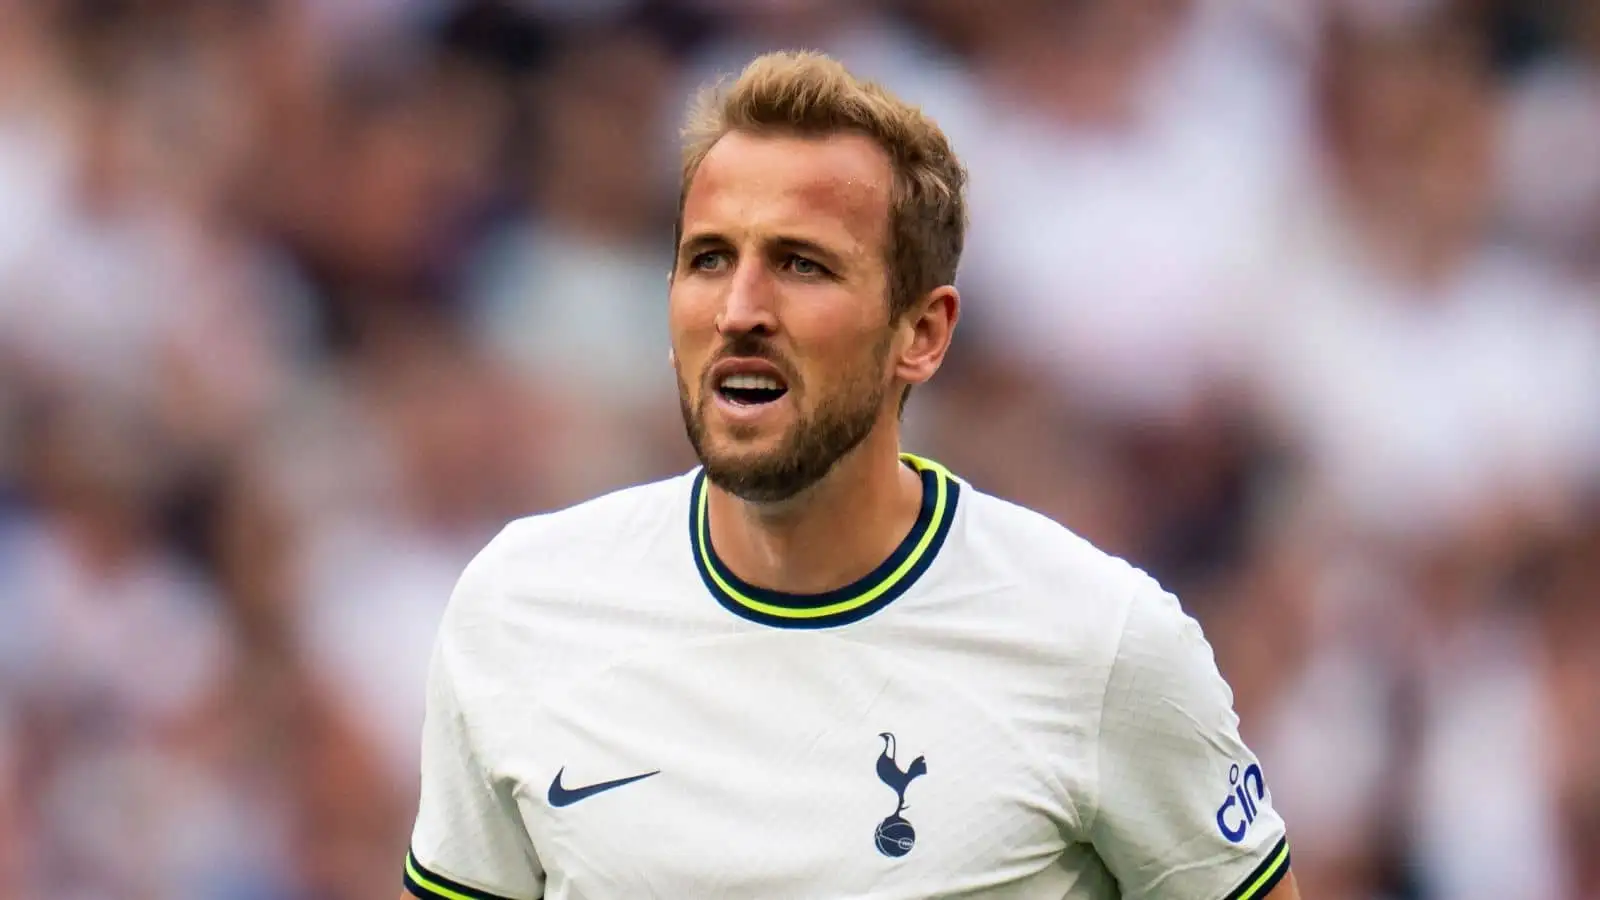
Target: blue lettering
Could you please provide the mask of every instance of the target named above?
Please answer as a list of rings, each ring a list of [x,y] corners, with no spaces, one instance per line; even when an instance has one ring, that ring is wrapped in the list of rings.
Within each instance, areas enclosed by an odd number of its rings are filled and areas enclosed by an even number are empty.
[[[1220,833],[1233,844],[1243,840],[1250,826],[1259,815],[1258,800],[1266,800],[1266,789],[1263,774],[1258,764],[1252,764],[1242,770],[1238,764],[1232,764],[1229,771],[1229,782],[1233,790],[1216,813],[1216,820]],[[1237,806],[1237,813],[1230,813],[1230,808]],[[1230,819],[1237,824],[1230,826]]]
[[[1229,808],[1238,804],[1236,798],[1230,795],[1217,812],[1216,819],[1221,834],[1231,843],[1238,843],[1242,841],[1247,831],[1249,824],[1248,818],[1242,812],[1239,818],[1238,828],[1230,828],[1227,821],[1227,813]]]
[[[1265,799],[1266,793],[1263,773],[1258,765],[1252,763],[1244,772],[1243,780],[1245,788],[1249,788],[1253,779],[1254,783],[1254,798],[1258,800]]]

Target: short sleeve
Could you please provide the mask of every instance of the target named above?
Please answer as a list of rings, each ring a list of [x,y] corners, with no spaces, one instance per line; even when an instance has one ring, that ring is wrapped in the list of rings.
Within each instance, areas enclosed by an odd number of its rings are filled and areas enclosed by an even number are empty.
[[[429,672],[421,750],[421,784],[419,808],[405,865],[404,885],[413,896],[451,900],[534,900],[543,894],[543,872],[519,814],[509,784],[492,779],[474,743],[466,712],[460,702],[451,614],[471,587],[475,574],[471,566],[456,591],[437,639]]]
[[[1108,680],[1099,733],[1097,791],[1089,838],[1129,900],[1255,900],[1268,894],[1289,870],[1289,854],[1284,824],[1273,808],[1264,772],[1239,735],[1231,690],[1221,676],[1198,623],[1184,613],[1175,598],[1149,583],[1132,602]]]

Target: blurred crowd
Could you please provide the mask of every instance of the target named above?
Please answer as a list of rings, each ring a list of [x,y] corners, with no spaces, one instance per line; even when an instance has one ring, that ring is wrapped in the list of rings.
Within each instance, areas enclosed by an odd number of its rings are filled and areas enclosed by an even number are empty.
[[[1290,829],[1301,888],[1310,900],[1600,899],[1600,3],[1569,0],[0,0],[0,899],[352,900],[395,895],[415,802],[423,677],[438,617],[464,561],[508,519],[689,468],[664,331],[680,113],[695,86],[772,47],[824,48],[922,106],[942,122],[971,169],[971,231],[961,276],[965,321],[947,369],[910,403],[907,441],[983,489],[1032,505],[1160,577],[1204,624]]]

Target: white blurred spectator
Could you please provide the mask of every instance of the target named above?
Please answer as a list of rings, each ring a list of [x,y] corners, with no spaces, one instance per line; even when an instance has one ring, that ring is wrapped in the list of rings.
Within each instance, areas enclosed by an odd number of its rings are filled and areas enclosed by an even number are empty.
[[[416,689],[426,683],[426,671],[438,622],[459,574],[482,543],[481,533],[452,541],[397,522],[372,521],[364,527],[335,527],[311,536],[304,565],[298,634],[321,684],[382,755],[390,782],[398,788],[409,786],[421,761],[415,736],[422,723],[423,706]]]
[[[1404,588],[1385,572],[1358,558],[1322,560],[1312,593],[1304,653],[1293,670],[1282,674],[1279,691],[1254,725],[1261,737],[1258,751],[1272,784],[1273,800],[1291,825],[1306,868],[1304,888],[1358,890],[1376,874],[1359,868],[1372,851],[1403,830],[1385,819],[1404,807],[1392,791],[1405,773],[1395,730],[1402,714],[1396,680],[1404,676],[1404,647],[1414,628]]]
[[[1600,316],[1582,294],[1505,251],[1474,258],[1436,287],[1407,285],[1356,257],[1337,252],[1321,260],[1294,256],[1288,283],[1273,297],[1278,309],[1263,331],[1261,387],[1279,418],[1308,452],[1315,492],[1333,503],[1330,518],[1343,518],[1373,533],[1398,538],[1462,535],[1492,516],[1532,504],[1526,513],[1538,516],[1548,503],[1563,504],[1562,486],[1581,482],[1600,468],[1600,425],[1593,386],[1600,383]]]
[[[1587,293],[1549,268],[1492,241],[1500,100],[1487,76],[1481,41],[1457,22],[1413,21],[1409,29],[1337,23],[1323,74],[1323,179],[1306,187],[1279,228],[1256,334],[1258,396],[1284,431],[1307,455],[1310,493],[1322,499],[1326,516],[1386,538],[1456,539],[1497,527],[1508,516],[1522,522],[1562,517],[1577,498],[1572,486],[1600,471],[1600,404],[1594,403],[1594,386],[1600,383],[1600,313]]]
[[[1095,413],[1134,419],[1178,417],[1234,374],[1249,285],[1261,267],[1279,197],[1301,154],[1301,74],[1255,31],[1204,6],[1103,2],[1084,5],[1065,23],[1020,22],[1024,52],[1002,50],[979,66],[990,84],[976,141],[967,147],[974,227],[963,277],[977,301],[969,308],[975,323],[1070,397]]]
[[[1458,900],[1495,900],[1511,896],[1570,897],[1564,875],[1572,869],[1563,858],[1551,747],[1551,713],[1540,678],[1536,644],[1526,629],[1491,612],[1424,649],[1422,746],[1417,768],[1415,831],[1420,862],[1438,896]]]
[[[534,489],[549,477],[549,452],[536,445],[539,408],[522,386],[460,344],[418,335],[394,336],[395,347],[379,352],[385,361],[344,379],[315,382],[296,400],[254,462],[265,485],[263,492],[293,520],[290,626],[311,667],[314,681],[381,755],[390,785],[409,791],[417,769],[426,672],[439,619],[459,574],[473,555],[507,520],[547,505]]]

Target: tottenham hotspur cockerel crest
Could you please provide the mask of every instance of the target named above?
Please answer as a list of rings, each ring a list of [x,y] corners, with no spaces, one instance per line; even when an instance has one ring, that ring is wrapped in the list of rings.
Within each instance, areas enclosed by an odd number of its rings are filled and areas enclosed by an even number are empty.
[[[877,762],[877,774],[886,785],[897,793],[897,805],[895,811],[877,826],[875,838],[878,850],[886,856],[898,858],[906,855],[913,848],[915,841],[915,832],[910,822],[901,815],[907,808],[905,793],[911,782],[927,773],[925,758],[919,755],[902,771],[896,760],[896,740],[892,733],[881,733],[885,747]]]

